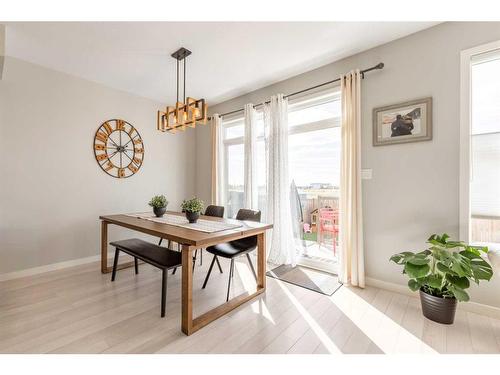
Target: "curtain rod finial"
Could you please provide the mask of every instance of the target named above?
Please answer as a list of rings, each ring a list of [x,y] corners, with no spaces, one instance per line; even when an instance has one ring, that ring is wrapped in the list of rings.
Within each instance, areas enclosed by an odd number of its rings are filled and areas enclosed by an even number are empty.
[[[380,63],[376,65],[376,68],[379,69],[383,69],[384,67],[384,63]]]

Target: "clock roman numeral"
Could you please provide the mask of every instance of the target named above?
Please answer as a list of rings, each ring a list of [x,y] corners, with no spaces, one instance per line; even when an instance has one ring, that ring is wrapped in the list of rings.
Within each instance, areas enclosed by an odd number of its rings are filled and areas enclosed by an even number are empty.
[[[105,165],[107,166],[103,169],[107,172],[111,170],[113,167],[114,169],[114,165],[110,162],[109,162]]]
[[[122,120],[116,120],[116,130],[124,130],[124,121]]]
[[[136,173],[138,170],[138,168],[132,163],[128,165],[128,168],[132,173]]]
[[[106,146],[106,145],[99,144],[95,144],[94,147],[95,150],[105,151],[107,147]]]
[[[126,177],[125,176],[125,169],[123,168],[118,168],[117,176],[120,178]]]
[[[112,127],[110,126],[108,122],[104,122],[103,126],[107,134],[108,137],[113,131]]]
[[[96,155],[96,159],[99,161],[102,161],[108,159],[108,155],[105,153],[103,154]]]
[[[107,143],[108,138],[108,134],[107,134],[104,132],[98,131],[95,138],[104,143]]]

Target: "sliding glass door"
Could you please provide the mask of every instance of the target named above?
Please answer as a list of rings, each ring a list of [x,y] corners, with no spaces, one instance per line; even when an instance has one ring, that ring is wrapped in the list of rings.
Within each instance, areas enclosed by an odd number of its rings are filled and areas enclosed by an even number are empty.
[[[289,172],[291,197],[290,201],[294,233],[300,264],[336,273],[339,232],[338,221],[340,169],[340,99],[338,91],[328,91],[295,100],[289,104]],[[224,134],[225,207],[227,217],[235,217],[239,209],[244,207],[244,119],[240,117],[225,118],[223,122]],[[265,132],[262,112],[258,112],[257,121],[257,165],[258,207],[263,213],[262,217],[266,218],[266,183],[267,177]]]
[[[294,214],[294,228],[299,251],[299,264],[335,273],[337,269],[337,260],[339,232],[338,223],[340,172],[340,101],[336,91],[323,95],[301,100],[290,104],[289,121],[290,130],[289,143],[289,170],[291,186],[291,201]]]

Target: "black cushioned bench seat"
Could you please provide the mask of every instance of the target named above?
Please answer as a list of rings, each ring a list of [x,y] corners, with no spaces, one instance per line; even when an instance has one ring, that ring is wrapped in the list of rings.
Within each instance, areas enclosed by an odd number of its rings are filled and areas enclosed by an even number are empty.
[[[168,269],[181,266],[182,262],[182,258],[181,253],[138,239],[129,239],[119,241],[111,242],[110,245],[116,248],[111,281],[115,280],[119,256],[119,252],[122,251],[134,257],[135,267],[135,273],[138,274],[138,263],[137,259],[140,259],[146,263],[150,264],[162,270],[161,317],[165,317],[167,286],[167,274]]]
[[[110,245],[117,248],[126,253],[132,256],[135,256],[144,261],[159,267],[168,269],[180,266],[182,262],[182,257],[180,252],[170,250],[149,242],[133,238],[135,239],[128,239],[119,241],[111,242]]]

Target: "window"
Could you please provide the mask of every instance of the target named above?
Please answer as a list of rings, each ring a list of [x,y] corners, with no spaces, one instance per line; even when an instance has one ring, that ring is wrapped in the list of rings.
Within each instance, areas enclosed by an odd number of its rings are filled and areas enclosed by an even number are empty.
[[[500,196],[498,188],[500,183],[500,51],[495,51],[474,57],[471,62],[471,153],[470,204],[471,226],[471,241],[476,242],[500,242]]]
[[[289,126],[290,130],[289,149],[290,176],[294,181],[298,188],[302,204],[305,208],[307,199],[312,199],[317,204],[318,195],[333,196],[338,196],[340,152],[340,99],[338,91],[327,91],[289,102]],[[240,116],[223,120],[224,132],[225,173],[226,211],[228,217],[234,217],[239,209],[244,206],[244,118]],[[257,111],[257,162],[258,206],[264,214],[266,206],[266,183],[267,175],[263,115],[262,111]],[[308,213],[303,214],[308,217]]]
[[[226,180],[224,188],[226,201],[224,204],[226,208],[225,215],[231,218],[235,216],[239,208],[242,208],[244,200],[243,188],[244,182],[244,145],[243,141],[244,131],[244,123],[243,118],[237,118],[226,121],[225,118],[223,122],[224,132],[224,150],[225,164],[224,162],[225,171],[224,175]]]
[[[224,187],[226,200],[225,204],[226,208],[226,216],[230,218],[234,218],[240,208],[244,208],[244,118],[240,116],[228,120],[224,119],[223,123],[224,131],[224,135],[225,174],[226,182]],[[257,162],[258,200],[258,205],[259,209],[264,210],[265,202],[266,187],[265,183],[266,179],[265,150],[263,118],[262,112],[257,112],[257,129],[258,133],[257,144]]]
[[[299,263],[329,272],[336,272],[336,259],[335,254],[338,238],[338,232],[333,231],[318,237],[318,209],[326,207],[337,209],[339,201],[341,134],[340,128],[341,114],[340,91],[329,90],[289,101],[288,121],[289,125],[289,172],[294,234],[299,250]],[[244,207],[244,120],[241,114],[237,117],[223,119],[224,134],[225,178],[226,216],[235,217],[239,209]],[[267,172],[263,114],[262,110],[257,112],[257,165],[258,207],[265,218],[267,205],[266,192]]]
[[[500,105],[500,41],[472,48],[461,52],[461,104],[460,153],[460,238],[467,242],[497,247],[500,242],[500,195],[497,190],[500,183]]]

